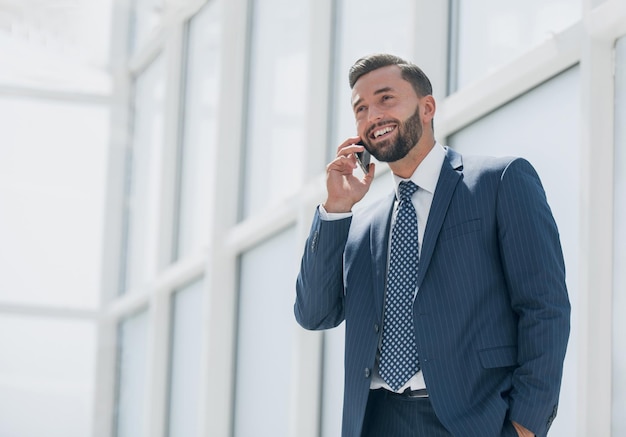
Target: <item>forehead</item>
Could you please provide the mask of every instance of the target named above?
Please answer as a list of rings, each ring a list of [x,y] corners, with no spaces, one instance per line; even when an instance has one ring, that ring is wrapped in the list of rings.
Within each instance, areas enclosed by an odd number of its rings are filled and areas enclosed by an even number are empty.
[[[415,92],[412,86],[409,82],[402,78],[401,69],[396,65],[390,65],[372,71],[360,77],[356,82],[353,88],[351,100],[353,104],[358,100],[372,96],[381,91],[386,89],[402,93],[409,93],[416,96]]]

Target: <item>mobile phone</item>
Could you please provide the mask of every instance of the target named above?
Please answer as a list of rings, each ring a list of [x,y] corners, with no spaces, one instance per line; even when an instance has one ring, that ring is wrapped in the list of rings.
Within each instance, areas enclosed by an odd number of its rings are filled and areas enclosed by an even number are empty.
[[[363,173],[367,174],[369,171],[369,167],[371,156],[369,152],[365,149],[361,152],[356,152],[355,154],[357,161],[361,168],[363,172]],[[363,145],[362,141],[360,141],[355,144],[359,145]]]

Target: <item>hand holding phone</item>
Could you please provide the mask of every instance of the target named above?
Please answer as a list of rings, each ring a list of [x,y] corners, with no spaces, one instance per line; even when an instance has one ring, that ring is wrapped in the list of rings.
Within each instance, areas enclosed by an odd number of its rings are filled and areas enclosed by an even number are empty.
[[[327,165],[326,172],[326,184],[328,196],[323,205],[328,213],[350,212],[353,206],[361,200],[368,191],[374,178],[374,162],[370,163],[370,154],[365,150],[361,151],[360,149],[364,149],[362,142],[359,142],[360,137],[357,136],[346,139],[337,149],[337,156]],[[357,161],[364,173],[363,177],[354,174],[355,161]]]

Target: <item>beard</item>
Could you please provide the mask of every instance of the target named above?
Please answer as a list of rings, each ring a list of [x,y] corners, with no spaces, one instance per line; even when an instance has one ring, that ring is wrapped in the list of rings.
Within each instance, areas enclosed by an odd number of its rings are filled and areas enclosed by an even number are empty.
[[[402,122],[395,120],[385,120],[378,123],[369,130],[371,132],[380,126],[383,126],[393,122],[397,124],[397,133],[395,141],[391,138],[378,143],[374,145],[370,142],[369,133],[363,141],[365,147],[371,155],[381,162],[394,162],[403,158],[416,146],[422,135],[423,130],[419,113],[419,104],[413,115]]]

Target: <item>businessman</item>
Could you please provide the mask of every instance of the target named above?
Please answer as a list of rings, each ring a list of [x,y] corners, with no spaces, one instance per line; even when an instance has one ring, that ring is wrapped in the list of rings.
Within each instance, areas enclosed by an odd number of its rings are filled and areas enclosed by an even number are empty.
[[[315,330],[333,328],[345,321],[345,378],[342,435],[346,437],[372,436],[379,437],[487,437],[546,436],[557,410],[564,358],[569,334],[570,307],[565,282],[565,271],[558,231],[537,173],[524,159],[463,156],[435,141],[433,123],[436,107],[429,78],[415,65],[392,55],[378,54],[361,58],[351,67],[349,75],[357,135],[339,145],[335,159],[326,167],[327,198],[317,209],[303,255],[296,286],[295,317],[302,327]],[[374,177],[375,163],[362,178],[354,170],[357,166],[355,154],[366,150],[391,168],[393,185],[390,196],[370,207],[353,213],[352,208],[367,194]]]

